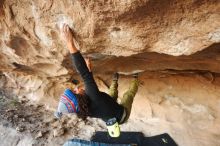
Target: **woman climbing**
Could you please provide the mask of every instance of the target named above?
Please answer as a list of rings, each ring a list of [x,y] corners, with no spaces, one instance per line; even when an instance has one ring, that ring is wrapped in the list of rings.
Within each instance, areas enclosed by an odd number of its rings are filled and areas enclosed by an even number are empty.
[[[80,117],[84,119],[88,116],[98,118],[100,118],[106,122],[113,118],[120,124],[124,123],[129,117],[131,110],[133,100],[138,89],[138,74],[133,75],[134,79],[131,83],[129,90],[125,93],[121,101],[121,105],[117,103],[118,91],[117,92],[119,74],[117,73],[114,74],[113,81],[110,87],[108,94],[100,91],[99,90],[93,76],[91,69],[91,64],[89,59],[84,59],[74,43],[73,39],[73,35],[71,30],[68,25],[64,24],[62,30],[69,50],[71,54],[73,64],[75,68],[80,75],[84,82],[85,90],[81,88],[77,90],[73,91],[69,89],[66,89],[60,99],[57,112],[55,114],[57,118],[61,118],[62,114],[75,113]]]

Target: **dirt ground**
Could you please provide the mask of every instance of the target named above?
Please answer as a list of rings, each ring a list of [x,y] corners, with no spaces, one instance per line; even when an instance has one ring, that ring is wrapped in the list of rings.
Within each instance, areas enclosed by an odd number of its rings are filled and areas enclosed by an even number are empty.
[[[55,119],[52,111],[47,110],[44,105],[31,104],[28,100],[24,99],[18,101],[17,99],[7,99],[1,92],[0,99],[0,129],[1,133],[0,136],[1,146],[45,146],[58,146],[62,145],[65,141],[74,137],[79,138],[89,139],[92,134],[95,130],[99,130],[103,129],[103,125],[98,123],[102,123],[101,121],[97,122],[97,120],[93,120],[89,119],[85,122],[73,115],[69,117],[65,116],[60,120]]]

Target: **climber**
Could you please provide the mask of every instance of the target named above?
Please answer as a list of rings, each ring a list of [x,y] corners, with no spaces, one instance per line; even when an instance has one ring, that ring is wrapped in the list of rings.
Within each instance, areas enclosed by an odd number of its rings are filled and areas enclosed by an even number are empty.
[[[68,25],[64,24],[62,31],[63,34],[72,58],[73,64],[76,70],[80,75],[84,82],[85,90],[81,88],[77,89],[73,91],[69,89],[66,89],[60,99],[57,112],[55,114],[56,117],[59,118],[64,114],[72,113],[76,113],[80,118],[84,119],[88,116],[98,118],[100,118],[106,122],[110,119],[115,118],[119,124],[124,123],[129,117],[131,110],[133,100],[138,89],[138,74],[133,74],[134,79],[133,80],[128,91],[124,95],[121,101],[121,105],[117,103],[118,91],[117,92],[119,74],[115,73],[113,77],[113,81],[111,85],[108,93],[100,92],[93,77],[90,59],[86,58],[85,61],[80,52],[76,47],[75,43],[73,40],[74,38],[71,30]]]

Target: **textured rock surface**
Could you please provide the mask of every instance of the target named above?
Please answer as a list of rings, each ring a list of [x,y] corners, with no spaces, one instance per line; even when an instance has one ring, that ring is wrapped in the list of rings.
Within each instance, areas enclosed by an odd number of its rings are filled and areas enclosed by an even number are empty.
[[[217,0],[205,1],[207,0],[189,0],[185,1],[169,0],[170,1],[162,0],[136,0],[122,1],[118,0],[80,1],[72,1],[68,0],[64,1],[55,1],[51,0],[47,1],[37,0],[33,1],[23,0],[17,0],[15,1],[1,1],[1,21],[0,25],[1,39],[0,48],[1,46],[1,59],[5,63],[1,62],[1,67],[5,69],[10,69],[14,67],[13,63],[24,65],[51,76],[59,76],[67,73],[67,70],[61,66],[61,64],[67,53],[61,41],[59,29],[63,23],[68,23],[74,29],[83,52],[92,52],[110,55],[127,56],[134,54],[151,51],[173,55],[177,56],[182,55],[189,55],[204,49],[212,44],[220,42],[220,18],[219,13],[220,5]]]
[[[79,0],[73,1],[69,0],[61,1],[47,0],[49,1],[36,0],[32,1],[26,0],[20,0],[12,1],[2,0],[0,3],[0,61],[0,69],[8,79],[12,82],[17,94],[22,91],[18,90],[21,88],[30,93],[33,99],[37,99],[36,95],[39,97],[45,96],[45,92],[56,86],[65,82],[69,79],[70,65],[68,52],[63,43],[60,33],[60,28],[63,23],[68,23],[74,30],[82,52],[89,54],[97,61],[95,71],[102,73],[106,70],[100,70],[103,64],[110,64],[112,68],[107,68],[105,73],[114,71],[115,68],[118,71],[147,70],[161,70],[166,69],[189,70],[207,70],[213,72],[219,72],[219,51],[218,51],[220,39],[220,15],[219,13],[220,5],[218,0],[189,0],[185,1],[169,0],[131,0],[127,1],[115,0],[107,0],[91,1]],[[192,56],[172,57],[165,55],[161,55],[154,53],[144,53],[146,52],[154,52],[163,53],[176,56],[185,55],[196,54]],[[111,57],[111,55],[120,56],[134,56],[119,58]],[[203,49],[207,49],[202,53],[195,53]],[[130,66],[125,65],[128,62]],[[151,64],[146,66],[145,64]]]
[[[22,98],[26,97],[34,101],[44,102],[49,107],[54,108],[61,93],[66,86],[70,86],[69,82],[72,78],[79,79],[72,67],[67,49],[63,43],[60,28],[64,22],[68,24],[73,28],[82,52],[91,57],[94,63],[94,73],[99,86],[102,90],[106,90],[112,73],[116,71],[126,73],[136,71],[147,71],[141,75],[143,84],[134,105],[134,113],[129,124],[124,126],[125,130],[141,130],[140,127],[147,127],[144,131],[148,136],[168,131],[181,145],[198,145],[202,146],[209,145],[219,145],[219,125],[219,86],[218,81],[220,70],[220,2],[216,0],[187,0],[183,1],[173,0],[98,0],[94,1],[84,0],[69,0],[59,1],[49,0],[45,1],[41,0],[0,0],[0,88],[5,90],[10,95],[16,95]],[[127,84],[126,80],[122,80],[120,89],[124,91]],[[77,134],[88,138],[89,134],[83,135],[83,130]],[[193,140],[189,140],[192,135],[196,135]],[[135,128],[136,124],[144,125]],[[91,128],[88,133],[95,130]],[[146,111],[144,115],[140,111]],[[151,86],[147,86],[148,81]],[[18,138],[20,135],[15,134]]]

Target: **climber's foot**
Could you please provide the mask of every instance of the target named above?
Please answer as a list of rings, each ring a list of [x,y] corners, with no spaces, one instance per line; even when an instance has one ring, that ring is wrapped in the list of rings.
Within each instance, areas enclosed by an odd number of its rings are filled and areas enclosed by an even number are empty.
[[[113,74],[113,81],[118,81],[119,75],[117,72]]]
[[[133,78],[137,79],[139,74],[138,73],[134,73],[133,75],[132,73]]]

